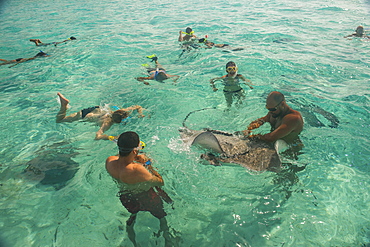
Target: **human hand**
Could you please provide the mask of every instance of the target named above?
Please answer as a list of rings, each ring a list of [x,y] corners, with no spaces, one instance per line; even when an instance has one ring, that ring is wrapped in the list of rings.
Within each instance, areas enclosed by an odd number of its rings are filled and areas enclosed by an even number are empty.
[[[256,120],[250,123],[249,127],[248,125],[248,130],[252,130],[258,128],[263,124],[265,123],[263,120],[259,119],[260,120]]]
[[[144,81],[143,81],[145,85],[150,85],[148,82]]]
[[[260,139],[261,135],[259,134],[255,134],[257,135],[249,135],[248,138],[251,139]]]
[[[215,92],[219,89],[214,87],[213,90]]]
[[[181,29],[179,32],[180,36],[182,33]]]
[[[243,133],[242,134],[245,136],[249,136],[251,132],[250,130],[245,130],[241,132]]]

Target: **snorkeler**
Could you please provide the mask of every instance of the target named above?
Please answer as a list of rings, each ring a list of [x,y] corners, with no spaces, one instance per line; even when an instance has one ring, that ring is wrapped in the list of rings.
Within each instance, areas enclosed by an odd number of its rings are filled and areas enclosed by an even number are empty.
[[[109,136],[103,133],[108,130],[115,123],[121,123],[121,121],[129,117],[130,114],[135,110],[137,110],[139,119],[145,116],[141,112],[145,109],[138,105],[131,106],[126,108],[119,109],[113,112],[112,110],[103,109],[99,106],[90,107],[79,111],[68,116],[66,116],[66,112],[68,108],[69,100],[62,95],[59,91],[57,94],[59,98],[61,103],[59,112],[56,116],[56,123],[68,122],[72,122],[80,120],[92,122],[96,122],[100,127],[96,134],[95,140],[109,140]]]
[[[200,48],[200,47],[197,41],[197,36],[194,35],[194,31],[189,27],[187,27],[185,32],[181,31],[179,31],[179,34],[178,41],[181,42],[180,46],[182,49],[182,51],[180,55],[179,54],[179,59],[185,52],[189,52],[193,49],[197,49]],[[184,36],[182,35],[185,34]]]
[[[251,81],[247,79],[242,75],[237,73],[238,72],[238,68],[234,62],[231,61],[226,64],[226,70],[227,74],[221,77],[214,78],[210,80],[211,87],[212,87],[214,92],[218,90],[214,85],[215,81],[222,80],[224,85],[224,89],[223,90],[227,105],[227,107],[231,107],[231,106],[233,102],[233,98],[236,98],[238,104],[241,104],[243,99],[245,99],[245,94],[244,90],[240,85],[239,81],[240,79],[245,82],[243,84],[247,85],[251,89],[253,89],[253,87],[247,83]]]
[[[13,67],[21,63],[31,60],[36,59],[38,57],[46,57],[51,56],[46,53],[42,51],[41,51],[34,56],[35,57],[27,58],[20,58],[12,60],[10,60],[0,59],[0,61],[3,61],[3,63],[0,63],[0,67],[2,65],[10,64],[14,64],[8,67],[10,68]]]
[[[76,40],[76,38],[72,36],[71,37],[65,40],[60,42],[44,43],[39,39],[30,39],[30,41],[35,43],[37,47],[38,46],[43,46],[52,45],[57,46],[59,44],[64,43],[71,40]]]
[[[178,80],[179,76],[177,75],[173,75],[167,74],[165,69],[163,67],[158,61],[158,57],[154,54],[150,56],[147,56],[147,58],[152,59],[151,61],[153,62],[154,60],[155,64],[155,68],[150,67],[148,64],[143,64],[144,68],[145,66],[149,75],[148,77],[138,77],[134,79],[136,79],[139,81],[140,81],[147,85],[150,85],[149,82],[145,81],[146,80],[155,80],[159,82],[165,82],[163,81],[170,78],[174,78],[173,82],[174,81],[175,82]]]
[[[178,246],[170,232],[166,218],[167,214],[164,209],[163,201],[172,204],[173,202],[166,192],[161,189],[164,184],[163,178],[152,166],[151,160],[144,154],[140,154],[141,150],[143,146],[138,134],[135,132],[129,131],[121,134],[118,139],[117,143],[119,155],[109,156],[106,160],[105,166],[107,171],[119,188],[119,198],[122,204],[131,214],[126,223],[126,230],[130,239],[134,246],[139,246],[136,242],[134,227],[137,215],[141,211],[146,211],[150,213],[160,221],[160,230],[163,234],[165,241],[165,246]]]
[[[178,41],[181,42],[186,41],[190,41],[198,38],[194,35],[194,31],[189,27],[187,27],[185,32],[184,32],[180,30],[179,33]],[[184,36],[182,35],[185,34]]]
[[[350,35],[344,36],[344,38],[353,37],[358,37],[369,38],[370,40],[370,36],[366,35],[365,34],[363,26],[358,26],[355,31],[356,32]]]
[[[205,37],[205,38],[198,39],[198,42],[204,44],[206,49],[211,49],[212,47],[221,48],[228,48],[233,51],[237,51],[244,50],[244,48],[232,48],[227,44],[216,44],[207,40],[208,36],[207,34]]]

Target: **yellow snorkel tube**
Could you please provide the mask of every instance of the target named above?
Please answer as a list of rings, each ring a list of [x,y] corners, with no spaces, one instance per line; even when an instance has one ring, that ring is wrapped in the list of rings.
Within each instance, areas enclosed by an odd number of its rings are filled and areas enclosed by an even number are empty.
[[[182,32],[183,34],[191,36],[194,34],[194,31],[189,32],[191,33]]]

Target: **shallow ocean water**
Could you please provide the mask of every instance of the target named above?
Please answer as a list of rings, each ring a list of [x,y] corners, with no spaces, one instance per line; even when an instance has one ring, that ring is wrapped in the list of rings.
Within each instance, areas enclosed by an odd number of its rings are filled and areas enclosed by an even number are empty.
[[[9,0],[0,2],[0,30],[4,39],[0,49],[0,59],[32,58],[40,49],[28,40],[36,37],[45,42],[61,41],[73,35],[78,40],[40,48],[52,56],[23,63],[11,68],[0,66],[0,100],[2,125],[0,153],[0,213],[0,246],[133,246],[126,236],[125,223],[129,215],[116,196],[117,188],[105,171],[104,160],[117,152],[114,142],[93,140],[98,127],[88,123],[55,124],[55,116],[59,108],[56,93],[61,91],[71,102],[69,113],[94,105],[127,106],[139,104],[147,109],[145,118],[132,117],[126,124],[114,126],[106,133],[116,135],[128,130],[136,131],[147,144],[146,151],[165,180],[164,190],[175,200],[174,209],[166,205],[168,223],[182,246],[370,246],[369,153],[369,59],[370,41],[365,39],[343,39],[359,25],[369,28],[370,1],[255,1],[241,2],[155,1],[151,3],[143,1],[30,1]],[[205,165],[199,158],[201,151],[183,146],[178,130],[188,112],[208,107],[217,108],[194,113],[188,120],[188,125],[197,130],[206,127],[232,132],[245,128],[250,121],[265,115],[265,97],[274,89],[286,94],[287,103],[304,114],[306,127],[300,136],[306,147],[298,160],[283,159],[287,170],[281,174],[251,172],[240,166],[227,164],[219,167]],[[222,91],[212,92],[208,79],[224,75],[224,65],[231,60],[237,63],[240,73],[252,81],[255,89],[246,89],[246,99],[241,106],[233,106],[228,112]],[[207,34],[211,41],[245,49],[240,51],[218,49],[196,50],[179,57],[182,51],[177,41],[178,31],[191,26],[199,38]],[[177,84],[152,82],[149,87],[133,79],[146,73],[140,65],[150,61],[144,57],[155,53],[169,73],[181,76]],[[140,212],[135,227],[138,242],[143,246],[164,246],[163,237],[155,236],[159,229],[159,222],[148,213]],[[338,126],[327,120],[317,109],[333,114],[340,120]],[[306,167],[302,171],[292,172],[293,167]]]

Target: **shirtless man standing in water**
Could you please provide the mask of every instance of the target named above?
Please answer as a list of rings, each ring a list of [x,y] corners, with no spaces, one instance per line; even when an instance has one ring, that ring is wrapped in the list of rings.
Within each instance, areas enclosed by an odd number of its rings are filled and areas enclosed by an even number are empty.
[[[268,96],[266,100],[266,107],[268,111],[267,115],[254,121],[250,123],[247,129],[243,131],[243,135],[249,135],[251,132],[251,130],[258,128],[267,122],[271,124],[271,132],[267,134],[261,135],[260,134],[249,136],[270,142],[274,142],[280,139],[284,140],[288,144],[296,144],[301,141],[299,141],[299,135],[303,129],[303,119],[301,115],[298,111],[292,109],[286,104],[284,95],[281,93],[276,91],[272,91]]]
[[[137,133],[129,131],[121,134],[118,139],[117,145],[119,150],[119,154],[115,156],[111,156],[106,159],[106,169],[117,184],[120,190],[119,197],[122,204],[131,214],[130,218],[126,221],[128,236],[134,246],[138,246],[135,238],[134,225],[138,211],[148,211],[160,221],[160,231],[162,231],[165,239],[165,246],[178,246],[172,241],[174,240],[170,233],[165,216],[167,215],[164,210],[162,200],[168,203],[173,203],[170,197],[159,187],[164,185],[163,177],[151,166],[151,160],[144,154],[138,154],[143,147],[141,142]]]
[[[114,111],[107,110],[103,109],[99,106],[90,107],[74,113],[66,117],[66,112],[68,108],[68,104],[70,101],[59,92],[57,94],[59,97],[61,105],[58,113],[56,116],[56,123],[68,122],[72,122],[77,121],[83,119],[84,121],[95,122],[101,127],[96,133],[95,140],[109,140],[109,136],[103,133],[106,131],[115,123],[121,123],[121,121],[125,119],[135,110],[139,113],[138,117],[145,117],[141,112],[145,109],[140,106],[136,105]]]

